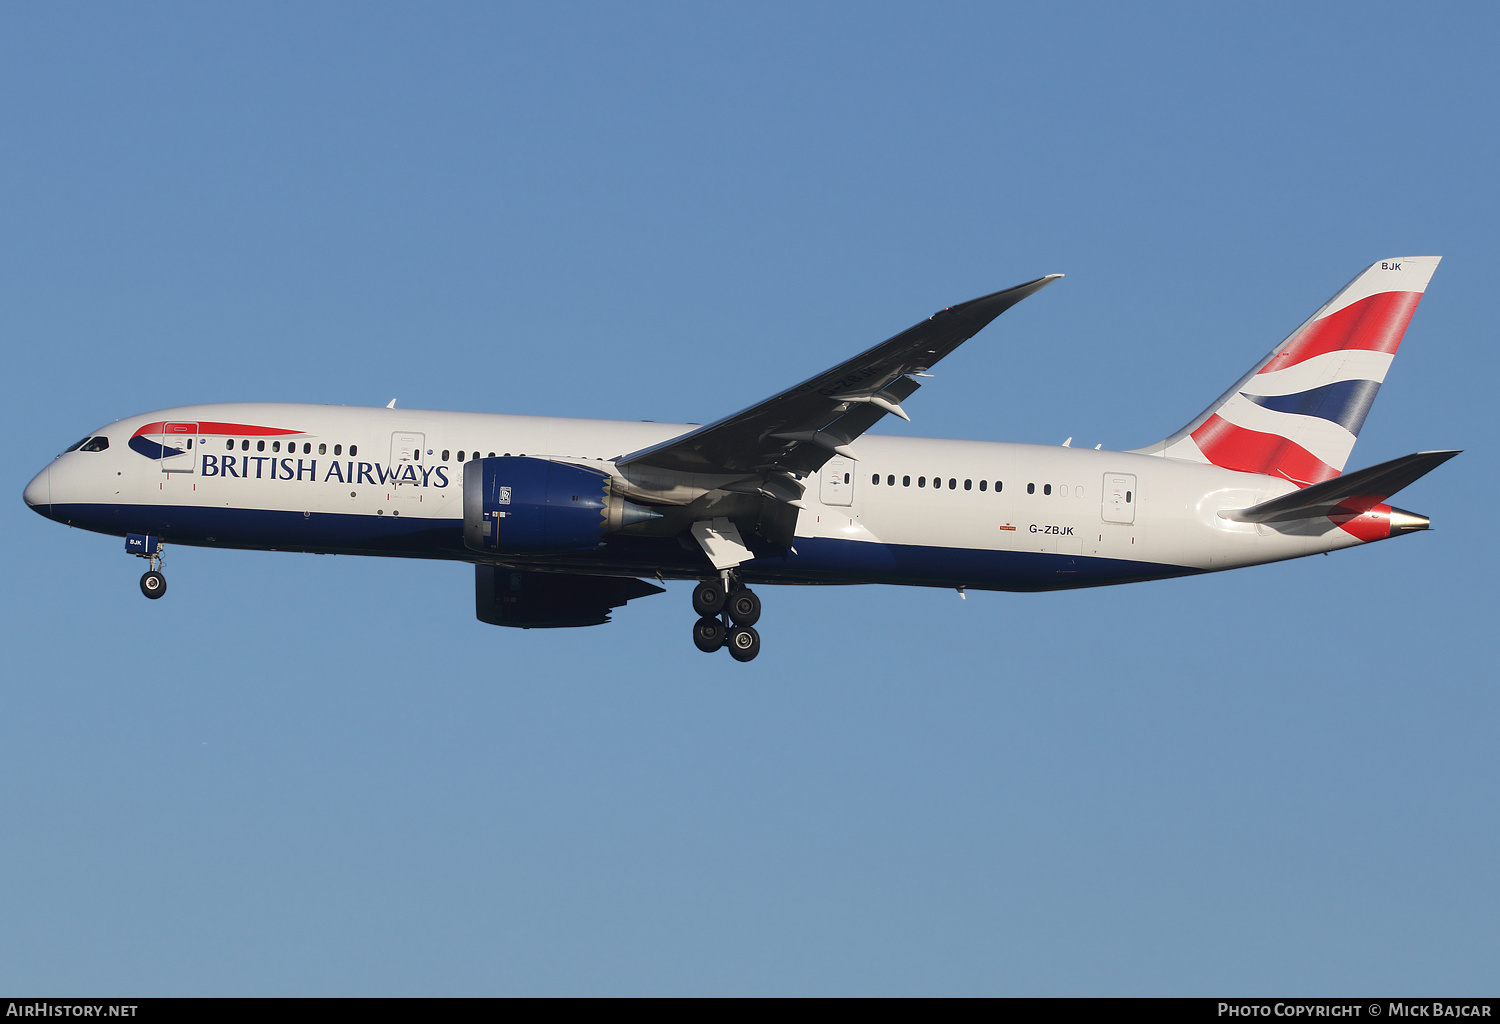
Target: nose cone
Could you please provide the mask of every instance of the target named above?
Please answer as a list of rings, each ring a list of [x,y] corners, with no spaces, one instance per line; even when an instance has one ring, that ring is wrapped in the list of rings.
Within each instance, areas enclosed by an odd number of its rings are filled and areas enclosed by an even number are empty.
[[[51,467],[49,466],[36,475],[26,487],[23,493],[23,499],[32,509],[45,516],[50,515],[51,496],[50,477]]]

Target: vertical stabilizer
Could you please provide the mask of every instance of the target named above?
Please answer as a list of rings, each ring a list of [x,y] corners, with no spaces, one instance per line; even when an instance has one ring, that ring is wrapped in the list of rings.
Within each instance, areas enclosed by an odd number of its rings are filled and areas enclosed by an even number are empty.
[[[1362,425],[1440,257],[1406,257],[1379,261],[1356,277],[1211,406],[1176,434],[1139,452],[1218,465],[1229,469],[1280,476],[1303,487],[1336,477],[1343,470]]]

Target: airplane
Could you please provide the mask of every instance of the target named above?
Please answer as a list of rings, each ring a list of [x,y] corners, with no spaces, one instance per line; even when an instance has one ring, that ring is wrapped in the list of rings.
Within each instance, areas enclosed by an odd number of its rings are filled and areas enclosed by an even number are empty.
[[[48,519],[125,539],[126,551],[150,561],[139,587],[152,600],[167,590],[161,567],[166,545],[446,559],[474,564],[477,619],[524,629],[600,625],[627,602],[663,592],[666,580],[692,581],[693,644],[746,662],[759,654],[761,601],[751,585],[872,583],[974,590],[1036,592],[1156,580],[1255,565],[1345,548],[1428,529],[1428,518],[1386,504],[1388,498],[1459,452],[1422,451],[1345,475],[1343,468],[1439,257],[1380,260],[1362,272],[1181,430],[1155,444],[1127,451],[869,434],[886,415],[911,420],[904,408],[937,363],[1008,309],[1063,276],[1052,274],[939,311],[899,335],[749,408],[704,425],[395,409],[252,403],[186,406],[129,417],[99,428],[54,458],[24,489],[24,502]]]

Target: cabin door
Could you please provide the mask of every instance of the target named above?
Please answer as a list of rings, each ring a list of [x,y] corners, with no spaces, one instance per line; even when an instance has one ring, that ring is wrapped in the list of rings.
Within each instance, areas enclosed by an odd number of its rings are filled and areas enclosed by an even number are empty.
[[[163,472],[172,473],[193,473],[198,455],[198,437],[199,425],[195,422],[168,422],[163,425],[162,434],[158,439],[163,451],[160,465]]]

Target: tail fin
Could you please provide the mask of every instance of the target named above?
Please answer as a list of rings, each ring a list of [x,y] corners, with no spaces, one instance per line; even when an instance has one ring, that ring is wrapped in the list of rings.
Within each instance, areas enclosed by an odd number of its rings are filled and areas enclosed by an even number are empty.
[[[1340,475],[1415,309],[1441,257],[1409,257],[1378,261],[1356,277],[1220,398],[1178,433],[1139,452],[1212,464],[1234,470],[1279,476],[1305,487]]]

